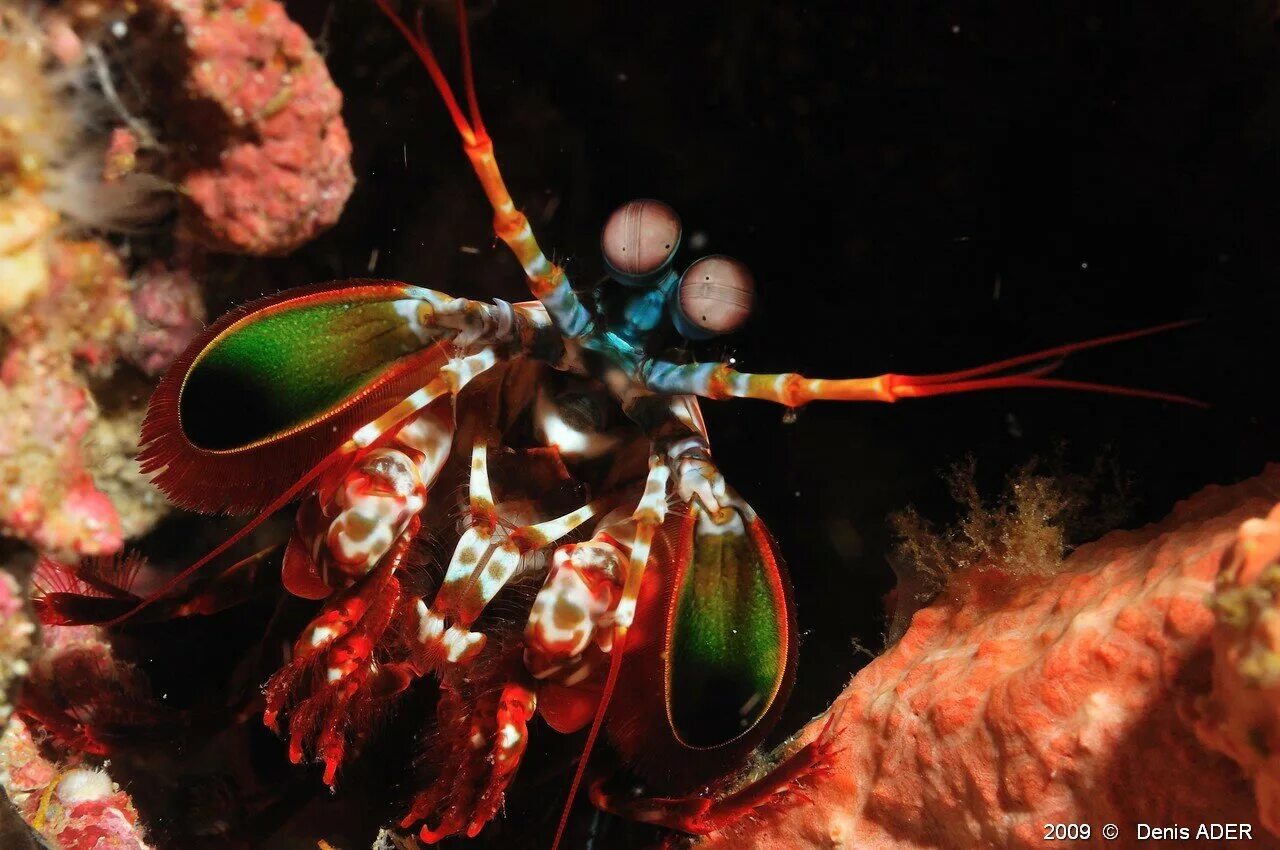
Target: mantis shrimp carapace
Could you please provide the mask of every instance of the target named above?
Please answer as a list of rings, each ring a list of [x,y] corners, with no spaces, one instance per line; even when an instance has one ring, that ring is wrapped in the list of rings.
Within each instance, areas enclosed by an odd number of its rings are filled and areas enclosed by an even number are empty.
[[[301,501],[280,567],[284,589],[318,606],[287,661],[265,684],[264,722],[287,738],[292,761],[319,761],[329,786],[399,696],[424,676],[438,679],[440,691],[427,761],[433,772],[405,809],[402,822],[430,843],[457,834],[474,836],[496,815],[517,772],[535,717],[560,733],[587,732],[568,802],[587,775],[588,755],[603,737],[646,786],[647,796],[618,798],[594,780],[590,798],[601,808],[687,832],[704,832],[743,816],[824,765],[822,739],[795,752],[766,776],[744,785],[730,781],[777,721],[794,679],[798,632],[784,558],[764,522],[715,465],[700,400],[754,399],[793,408],[815,401],[882,402],[995,389],[1044,388],[1100,392],[1191,403],[1179,395],[1057,378],[1053,370],[1073,353],[1174,328],[1177,323],[1094,339],[949,373],[833,379],[741,372],[722,362],[693,362],[683,344],[733,332],[750,316],[757,289],[746,264],[717,254],[679,266],[682,220],[668,204],[646,199],[625,202],[603,225],[600,247],[610,277],[597,297],[585,297],[546,255],[506,187],[479,108],[463,4],[458,2],[464,97],[455,95],[419,24],[412,28],[383,0],[375,0],[426,66],[494,213],[494,231],[522,265],[533,301],[485,303],[391,280],[353,280],[286,291],[234,310],[216,322],[174,363],[155,391],[143,429],[142,466],[175,504],[195,511],[257,514],[240,532],[144,599],[94,565],[46,565],[41,609],[47,623],[120,623],[128,619],[190,615],[224,604],[218,583],[190,581],[276,510]],[[495,609],[494,601],[516,583],[533,588],[518,619]],[[425,537],[444,541],[438,579],[427,580]],[[567,803],[554,842],[561,840],[569,810]]]

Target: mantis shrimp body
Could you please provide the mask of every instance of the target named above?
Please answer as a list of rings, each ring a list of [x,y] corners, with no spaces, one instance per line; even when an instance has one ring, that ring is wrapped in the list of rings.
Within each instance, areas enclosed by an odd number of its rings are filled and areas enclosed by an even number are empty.
[[[442,684],[428,760],[435,771],[402,818],[427,841],[477,832],[496,814],[519,765],[535,715],[561,733],[589,730],[570,795],[572,802],[601,731],[656,797],[615,799],[595,782],[591,796],[597,806],[690,832],[707,831],[745,814],[823,763],[824,741],[807,745],[765,777],[725,795],[700,792],[734,773],[773,726],[788,696],[797,655],[795,618],[784,560],[763,522],[716,466],[699,399],[757,399],[794,408],[816,400],[885,402],[986,389],[1042,387],[1106,392],[1185,402],[1180,396],[1048,377],[1064,357],[1075,351],[1165,330],[1173,325],[1116,335],[948,374],[837,379],[741,373],[726,365],[667,358],[673,343],[731,333],[751,316],[757,285],[741,261],[716,255],[677,267],[683,225],[675,211],[657,200],[624,203],[603,226],[600,248],[611,275],[598,299],[586,302],[542,249],[505,187],[477,102],[462,4],[458,3],[466,98],[465,114],[424,36],[376,0],[428,68],[494,212],[494,228],[522,265],[534,301],[483,303],[400,282],[357,280],[287,291],[235,310],[214,324],[172,365],[153,397],[143,433],[142,465],[175,504],[198,511],[258,514],[242,531],[146,599],[86,581],[40,600],[47,621],[116,623],[145,611],[174,613],[175,590],[275,510],[302,500],[282,561],[283,587],[320,607],[265,690],[265,722],[288,737],[292,761],[318,760],[331,786],[371,725],[414,680],[433,676]],[[447,542],[439,579],[426,579],[418,541],[428,533]],[[495,600],[523,586],[526,617],[515,625],[495,609]],[[460,516],[447,481],[466,482]]]

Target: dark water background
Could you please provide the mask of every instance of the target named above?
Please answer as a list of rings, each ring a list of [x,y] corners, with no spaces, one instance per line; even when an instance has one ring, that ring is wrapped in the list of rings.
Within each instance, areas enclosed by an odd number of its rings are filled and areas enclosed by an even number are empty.
[[[1280,185],[1280,48],[1271,3],[1235,2],[994,4],[967,2],[693,3],[687,2],[498,2],[474,5],[473,35],[481,103],[512,193],[531,219],[543,245],[582,284],[598,279],[598,226],[616,205],[632,197],[662,197],[708,239],[704,251],[734,254],[754,269],[760,290],[760,314],[744,332],[701,350],[708,359],[730,351],[743,369],[834,376],[945,371],[1069,341],[1180,318],[1202,317],[1196,328],[1073,358],[1062,374],[1192,394],[1214,404],[1209,412],[1156,402],[1045,392],[1000,393],[880,406],[815,404],[786,425],[778,408],[758,402],[705,404],[718,463],[778,536],[792,573],[804,636],[795,696],[778,734],[788,734],[825,706],[860,664],[853,640],[879,649],[885,625],[881,598],[890,587],[888,514],[911,504],[941,521],[953,516],[940,470],[972,453],[985,491],[995,492],[1008,471],[1066,441],[1069,465],[1081,470],[1106,453],[1135,479],[1133,524],[1153,520],[1205,484],[1237,481],[1277,457],[1274,365]],[[376,251],[376,273],[471,297],[525,298],[522,274],[504,246],[493,244],[489,211],[426,74],[369,2],[295,0],[289,12],[327,44],[330,70],[344,94],[360,183],[340,225],[304,252],[272,266],[272,287],[367,274]],[[537,847],[567,785],[567,775],[511,798],[511,819],[537,812],[523,836]],[[448,68],[457,69],[449,3],[428,13],[427,26]],[[594,847],[624,846],[626,830],[605,824]],[[590,816],[583,806],[575,839],[583,847]],[[509,827],[493,847],[519,843]]]

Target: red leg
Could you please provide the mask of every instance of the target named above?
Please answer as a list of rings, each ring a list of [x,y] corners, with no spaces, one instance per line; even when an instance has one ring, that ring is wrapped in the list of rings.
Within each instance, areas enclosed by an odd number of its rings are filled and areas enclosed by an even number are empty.
[[[403,826],[425,821],[419,836],[424,842],[433,843],[460,833],[472,838],[493,818],[501,806],[505,791],[514,777],[526,747],[528,721],[532,718],[536,703],[535,693],[519,683],[509,682],[499,690],[489,690],[473,701],[466,698],[471,688],[463,683],[445,683],[437,709],[439,721],[439,736],[430,756],[440,771],[429,786],[416,797],[409,813],[402,821]]]
[[[290,759],[298,764],[309,752],[325,763],[325,783],[332,785],[349,745],[388,698],[400,692],[412,678],[406,663],[387,660],[386,638],[399,630],[388,628],[394,620],[407,617],[407,609],[395,571],[413,539],[412,533],[404,535],[380,567],[327,604],[294,646],[294,657],[266,683],[265,724],[277,730],[280,716],[286,714],[290,738]]]

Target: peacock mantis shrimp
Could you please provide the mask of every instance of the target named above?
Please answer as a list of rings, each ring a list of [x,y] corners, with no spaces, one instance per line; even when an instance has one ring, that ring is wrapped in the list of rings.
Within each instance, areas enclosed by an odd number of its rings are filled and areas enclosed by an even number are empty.
[[[757,399],[794,409],[813,401],[882,402],[995,389],[1046,388],[1103,392],[1194,404],[1179,395],[1051,377],[1062,359],[1075,352],[1172,329],[1176,323],[1085,341],[946,374],[835,379],[740,372],[723,363],[698,363],[668,356],[673,341],[706,339],[736,331],[751,314],[756,286],[744,263],[717,254],[677,268],[683,226],[675,211],[658,200],[634,200],[619,207],[603,226],[600,248],[611,277],[603,297],[588,301],[546,255],[506,187],[479,109],[464,4],[456,3],[464,83],[460,102],[419,26],[411,27],[383,0],[374,0],[425,64],[494,213],[494,230],[523,267],[533,301],[485,303],[393,281],[352,280],[285,291],[234,310],[213,324],[170,368],[153,396],[143,430],[141,465],[175,504],[195,511],[258,514],[242,530],[144,600],[94,574],[88,564],[40,600],[46,622],[121,622],[151,608],[153,617],[199,612],[202,597],[182,599],[175,591],[278,509],[302,500],[281,564],[285,589],[320,606],[286,663],[265,685],[265,723],[288,737],[291,760],[322,762],[324,783],[332,785],[373,724],[414,681],[431,676],[442,686],[428,760],[436,773],[413,799],[401,823],[431,843],[456,834],[475,836],[496,814],[519,766],[535,716],[562,734],[588,731],[554,843],[559,843],[591,752],[602,732],[655,797],[616,799],[594,781],[590,798],[600,808],[686,832],[706,832],[742,816],[823,765],[823,740],[800,749],[762,779],[730,790],[727,781],[774,726],[791,688],[797,651],[795,616],[784,559],[761,518],[729,484],[714,460],[699,400]],[[452,543],[440,580],[431,579],[419,540],[429,534]],[[524,623],[494,612],[495,599],[532,581]],[[457,518],[447,482],[465,483],[465,504]]]

